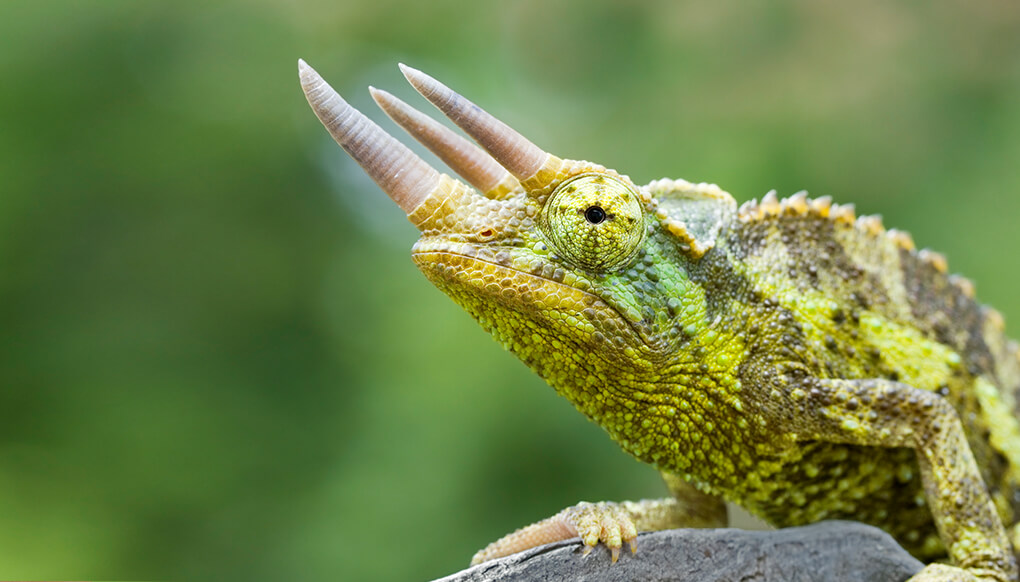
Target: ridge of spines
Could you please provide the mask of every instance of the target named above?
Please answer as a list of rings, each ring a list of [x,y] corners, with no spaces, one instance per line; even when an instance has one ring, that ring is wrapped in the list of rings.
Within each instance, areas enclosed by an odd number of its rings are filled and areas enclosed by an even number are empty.
[[[886,233],[886,237],[890,239],[897,247],[903,250],[912,251],[916,250],[916,247],[911,235],[904,231],[897,229],[889,229]]]
[[[964,296],[974,300],[976,294],[975,285],[969,279],[957,274],[949,275],[949,280],[950,284],[957,288]]]
[[[831,196],[824,196],[812,199],[808,197],[807,191],[800,191],[787,198],[779,199],[775,190],[771,190],[763,196],[761,200],[752,199],[740,205],[738,209],[738,219],[745,222],[750,222],[776,216],[806,216],[813,215],[830,219],[836,222],[853,223],[856,217],[854,204],[833,204]]]
[[[946,257],[940,253],[929,249],[917,249],[913,239],[909,233],[898,229],[885,229],[880,215],[864,215],[857,217],[854,204],[834,204],[830,195],[811,199],[805,191],[800,191],[787,198],[779,199],[775,190],[771,190],[759,200],[754,199],[747,201],[740,205],[737,211],[737,218],[742,222],[750,222],[783,216],[816,216],[840,224],[854,227],[864,234],[875,238],[884,237],[899,249],[908,252],[939,273],[948,275],[948,263]],[[975,298],[974,283],[962,276],[954,274],[949,276],[949,282],[965,296],[971,299]]]

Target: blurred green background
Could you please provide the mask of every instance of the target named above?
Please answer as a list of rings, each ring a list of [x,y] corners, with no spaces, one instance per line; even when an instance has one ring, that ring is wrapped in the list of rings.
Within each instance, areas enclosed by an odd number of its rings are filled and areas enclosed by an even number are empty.
[[[425,580],[461,569],[476,549],[508,531],[578,501],[659,496],[664,492],[653,471],[628,458],[415,271],[407,253],[416,233],[397,208],[335,146],[309,110],[297,83],[296,60],[302,56],[358,107],[381,120],[365,89],[372,83],[419,104],[396,70],[398,60],[432,73],[557,155],[599,161],[643,182],[665,176],[718,183],[742,201],[775,188],[786,195],[803,188],[856,204],[949,256],[950,266],[977,281],[979,296],[1016,322],[1020,307],[1020,4],[1013,0],[926,2],[487,2],[322,1],[257,2],[12,1],[0,13],[0,579],[55,578]]]

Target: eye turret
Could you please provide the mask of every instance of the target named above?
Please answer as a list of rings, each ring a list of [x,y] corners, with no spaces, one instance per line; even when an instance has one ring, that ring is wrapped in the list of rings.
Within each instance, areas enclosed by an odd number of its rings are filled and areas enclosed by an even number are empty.
[[[561,184],[549,197],[542,212],[542,227],[554,250],[567,261],[576,266],[590,271],[605,272],[620,268],[629,262],[643,239],[643,211],[634,188],[616,178],[604,174],[592,173],[578,176]]]

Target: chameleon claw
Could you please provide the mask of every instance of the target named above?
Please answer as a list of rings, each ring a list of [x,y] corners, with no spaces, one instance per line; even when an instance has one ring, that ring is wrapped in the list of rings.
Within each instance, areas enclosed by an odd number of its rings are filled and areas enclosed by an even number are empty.
[[[613,547],[611,550],[611,562],[615,564],[618,560],[620,555],[620,548],[618,547]]]

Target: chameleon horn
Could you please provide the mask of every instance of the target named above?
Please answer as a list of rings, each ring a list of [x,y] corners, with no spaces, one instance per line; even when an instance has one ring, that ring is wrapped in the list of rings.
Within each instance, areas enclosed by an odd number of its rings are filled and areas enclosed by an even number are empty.
[[[350,105],[303,60],[299,60],[299,75],[303,91],[313,111],[335,140],[365,171],[409,216],[432,196],[440,194],[440,174],[415,154]]]
[[[370,87],[370,92],[374,100],[385,113],[415,139],[426,147],[459,175],[476,188],[490,197],[497,198],[513,189],[519,184],[516,179],[478,146],[386,91]]]
[[[410,83],[419,93],[439,109],[454,123],[467,133],[507,170],[522,182],[534,177],[545,167],[559,167],[559,159],[545,152],[504,123],[486,112],[473,103],[433,78],[416,69],[400,64],[401,71]]]

